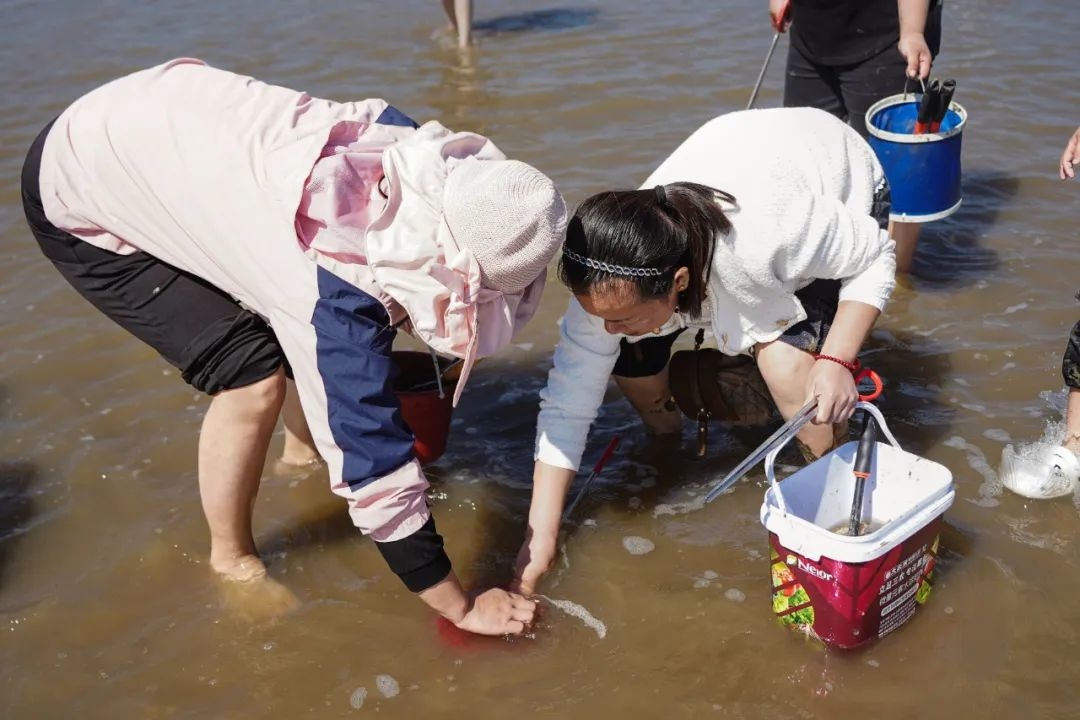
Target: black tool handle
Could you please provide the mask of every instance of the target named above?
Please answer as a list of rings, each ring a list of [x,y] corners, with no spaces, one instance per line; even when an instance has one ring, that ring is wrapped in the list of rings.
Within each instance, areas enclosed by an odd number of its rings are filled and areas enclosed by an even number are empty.
[[[849,522],[849,535],[858,537],[861,519],[863,499],[866,480],[869,476],[875,454],[878,430],[874,419],[869,412],[865,412],[863,426],[855,458],[853,472],[855,479],[855,487]]]
[[[878,431],[874,418],[867,411],[864,421],[854,463],[854,472],[858,475],[862,475],[865,479],[869,474],[875,453]]]
[[[932,121],[940,94],[940,83],[937,79],[933,79],[929,84],[925,90],[919,106],[917,118],[920,123],[928,123]]]
[[[935,115],[934,122],[940,125],[947,113],[956,89],[956,83],[955,79],[942,80],[938,102],[938,106]]]

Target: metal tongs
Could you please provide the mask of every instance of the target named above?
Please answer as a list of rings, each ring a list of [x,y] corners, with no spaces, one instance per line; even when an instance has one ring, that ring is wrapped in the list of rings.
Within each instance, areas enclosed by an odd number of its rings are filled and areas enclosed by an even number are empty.
[[[709,503],[737,482],[751,469],[765,458],[770,452],[786,443],[816,414],[818,402],[816,397],[805,405],[711,489],[705,497],[705,502]],[[871,380],[875,389],[867,395],[858,395],[861,402],[872,402],[882,394],[883,386],[880,376],[872,370],[864,368],[855,375],[856,384],[865,379]]]

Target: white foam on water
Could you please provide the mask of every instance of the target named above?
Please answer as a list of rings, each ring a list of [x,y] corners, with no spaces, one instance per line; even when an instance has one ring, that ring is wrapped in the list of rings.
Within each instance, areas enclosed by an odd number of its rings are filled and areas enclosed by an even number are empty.
[[[400,693],[400,687],[395,678],[387,674],[380,674],[375,678],[377,688],[382,695],[387,698],[392,698],[396,696]]]
[[[974,504],[984,507],[995,507],[1001,503],[996,498],[1001,494],[1003,487],[997,474],[990,465],[981,449],[958,435],[945,440],[944,445],[962,451],[966,453],[969,466],[983,477],[984,481],[979,490],[979,499],[971,500]]]
[[[585,608],[578,604],[568,600],[552,598],[542,594],[538,595],[563,612],[580,620],[588,627],[595,631],[599,639],[604,639],[607,633],[607,629],[605,624],[594,616]]]
[[[351,693],[349,700],[350,706],[354,709],[361,709],[367,696],[367,691],[365,687],[359,687]]]
[[[745,602],[746,596],[744,592],[736,588],[730,588],[723,593],[727,599],[734,602]]]
[[[703,589],[711,586],[711,581],[707,579],[696,579],[693,585],[694,589]]]
[[[709,580],[715,580],[720,576],[714,571],[710,570],[706,570],[703,574],[703,578]]]
[[[637,536],[628,536],[623,538],[622,543],[625,549],[632,555],[642,555],[647,554],[655,549],[655,544],[651,541],[645,538]]]
[[[653,513],[654,518],[666,515],[682,515],[702,509],[705,505],[705,496],[703,495],[684,502],[666,504],[666,503],[659,504],[654,508]]]
[[[1004,443],[1009,443],[1012,439],[1008,432],[1002,429],[995,428],[991,428],[983,431],[983,436],[991,440]]]
[[[1045,493],[1053,484],[1049,475],[1044,473],[1033,472],[1033,468],[1045,468],[1048,456],[1061,446],[1065,437],[1065,426],[1064,421],[1068,395],[1067,391],[1043,391],[1039,395],[1049,408],[1060,414],[1061,420],[1048,420],[1045,424],[1042,435],[1036,442],[1015,445],[1009,444],[1003,448],[1000,469],[1002,484],[1021,495],[1028,497],[1034,497],[1069,494],[1067,488],[1062,492]],[[1080,492],[1073,494],[1074,503],[1080,510]],[[1044,412],[1036,410],[1032,416],[1041,416]]]

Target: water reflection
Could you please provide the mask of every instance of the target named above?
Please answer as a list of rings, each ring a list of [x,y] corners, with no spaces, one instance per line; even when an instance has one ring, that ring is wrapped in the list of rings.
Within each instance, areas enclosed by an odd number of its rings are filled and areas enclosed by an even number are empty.
[[[28,530],[28,525],[35,512],[34,502],[31,491],[37,479],[37,470],[32,464],[22,461],[0,461],[0,597],[4,597],[4,602],[0,604],[0,613],[14,612],[26,605],[25,599],[17,599],[20,595],[19,588],[10,586],[7,580],[8,568],[18,550],[20,540]]]
[[[506,33],[537,32],[547,32],[574,29],[588,26],[596,22],[601,13],[596,8],[579,8],[557,7],[507,14],[474,22],[474,29],[480,36],[489,35],[494,36]]]
[[[912,283],[920,290],[941,289],[971,284],[994,273],[1000,266],[998,253],[984,245],[984,238],[992,236],[1004,210],[1009,207],[1020,188],[1020,178],[1013,174],[989,169],[964,169],[962,183],[963,203],[958,211],[947,220],[925,225],[915,259],[914,273],[917,279]]]
[[[460,49],[455,47],[438,51],[437,56],[431,59],[437,64],[436,77],[438,82],[426,92],[426,98],[434,109],[436,118],[447,127],[457,131],[468,131],[486,134],[490,131],[490,108],[498,103],[498,99],[487,88],[495,77],[490,58],[485,58],[481,50],[474,47]],[[510,148],[502,148],[509,154]]]

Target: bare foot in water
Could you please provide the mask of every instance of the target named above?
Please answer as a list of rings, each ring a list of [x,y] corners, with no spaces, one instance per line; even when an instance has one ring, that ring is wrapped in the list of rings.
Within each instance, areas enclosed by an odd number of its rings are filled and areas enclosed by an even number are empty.
[[[303,476],[305,477],[313,471],[323,467],[324,463],[321,457],[317,455],[311,456],[287,456],[283,454],[281,457],[274,461],[273,468],[274,474],[281,476]]]
[[[301,603],[294,593],[285,586],[268,575],[264,563],[255,555],[247,555],[229,562],[212,564],[223,580],[222,585],[224,605],[232,614],[248,622],[262,622],[275,620],[298,608]]]
[[[236,583],[244,583],[266,577],[266,568],[262,560],[254,554],[249,554],[238,556],[215,557],[212,552],[210,560],[211,567],[225,580]]]

